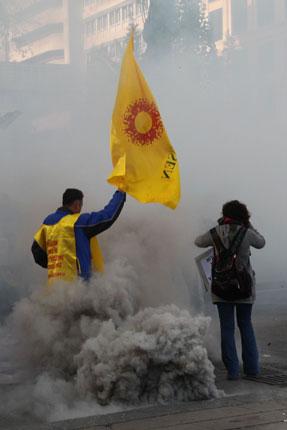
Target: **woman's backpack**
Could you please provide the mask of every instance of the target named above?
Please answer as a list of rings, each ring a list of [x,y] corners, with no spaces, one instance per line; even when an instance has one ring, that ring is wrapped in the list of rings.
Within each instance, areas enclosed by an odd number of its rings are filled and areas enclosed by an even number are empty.
[[[249,298],[252,294],[252,279],[250,274],[245,267],[237,263],[237,252],[242,242],[247,231],[246,227],[241,227],[236,234],[229,248],[225,248],[215,228],[213,228],[210,232],[217,252],[214,252],[214,256],[212,266],[212,278],[211,289],[214,294],[220,298],[229,301],[235,301]]]

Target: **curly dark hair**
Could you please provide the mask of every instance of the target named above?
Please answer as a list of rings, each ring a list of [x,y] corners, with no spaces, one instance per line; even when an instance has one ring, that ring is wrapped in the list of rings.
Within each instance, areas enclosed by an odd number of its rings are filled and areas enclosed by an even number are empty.
[[[248,210],[246,205],[237,200],[233,200],[228,202],[227,202],[223,205],[222,209],[222,213],[224,217],[228,217],[240,222],[241,222],[247,227],[249,226],[250,214]]]

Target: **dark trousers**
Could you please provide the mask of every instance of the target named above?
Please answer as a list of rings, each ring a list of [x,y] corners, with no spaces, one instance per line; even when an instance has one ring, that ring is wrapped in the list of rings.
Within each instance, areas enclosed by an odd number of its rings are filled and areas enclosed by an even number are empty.
[[[258,374],[260,370],[257,346],[251,319],[252,308],[252,304],[237,304],[222,302],[224,303],[217,303],[217,306],[219,315],[221,332],[221,350],[223,362],[228,372],[229,376],[234,377],[238,376],[240,369],[235,340],[235,322],[234,320],[235,308],[236,312],[237,324],[240,331],[242,348],[243,370],[245,374],[250,375]]]

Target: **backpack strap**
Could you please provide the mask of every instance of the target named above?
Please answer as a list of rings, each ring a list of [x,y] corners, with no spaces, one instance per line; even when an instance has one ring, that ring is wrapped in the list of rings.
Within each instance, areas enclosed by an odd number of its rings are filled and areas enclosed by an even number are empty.
[[[228,257],[236,253],[238,250],[244,238],[247,231],[246,227],[241,227],[238,231],[233,239],[229,248],[227,250],[223,244],[217,232],[216,228],[211,229],[210,232],[213,241],[218,253],[224,253],[224,257]]]
[[[223,252],[221,251],[226,251],[226,249],[221,240],[216,230],[216,228],[214,228],[210,230],[210,233],[216,249],[218,252],[219,253]]]
[[[242,226],[237,233],[234,238],[228,250],[228,252],[229,250],[231,255],[236,254],[246,234],[247,230],[248,229],[243,226]]]

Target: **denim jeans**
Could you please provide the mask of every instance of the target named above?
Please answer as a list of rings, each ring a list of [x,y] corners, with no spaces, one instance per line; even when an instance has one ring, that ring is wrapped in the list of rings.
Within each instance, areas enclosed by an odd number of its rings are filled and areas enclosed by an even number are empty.
[[[258,374],[260,370],[259,367],[259,362],[258,353],[255,336],[251,320],[252,304],[236,304],[224,302],[220,303],[216,303],[217,305],[219,315],[221,332],[221,347],[222,359],[230,377],[238,377],[240,369],[235,340],[235,329],[234,314],[236,309],[237,324],[239,328],[241,337],[242,350],[243,370],[245,374],[250,375]]]

